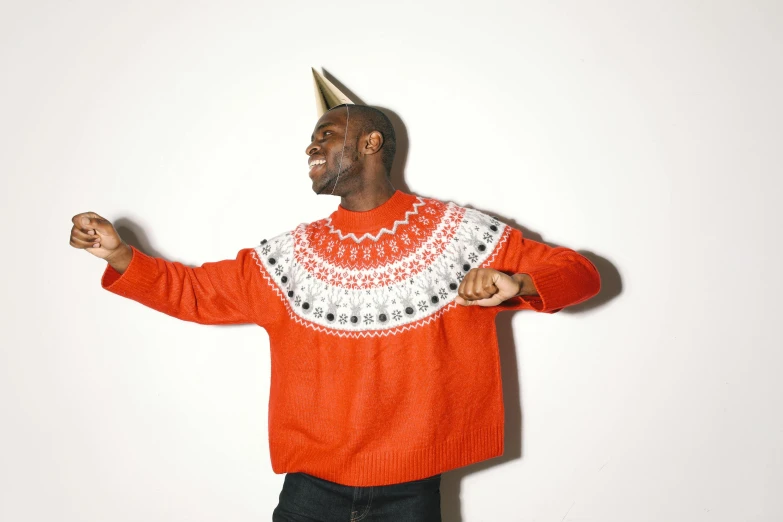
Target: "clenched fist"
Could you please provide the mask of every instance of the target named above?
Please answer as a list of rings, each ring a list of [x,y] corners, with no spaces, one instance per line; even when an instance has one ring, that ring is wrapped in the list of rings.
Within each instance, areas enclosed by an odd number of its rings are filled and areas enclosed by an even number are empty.
[[[72,218],[73,225],[70,237],[70,245],[75,248],[84,249],[95,256],[105,260],[120,273],[124,272],[130,262],[132,252],[129,246],[123,242],[111,223],[94,212],[86,212],[77,215]]]
[[[532,279],[526,274],[516,274],[511,276],[490,268],[475,268],[468,272],[458,288],[457,303],[463,305],[496,306],[509,299],[521,295],[537,295]]]

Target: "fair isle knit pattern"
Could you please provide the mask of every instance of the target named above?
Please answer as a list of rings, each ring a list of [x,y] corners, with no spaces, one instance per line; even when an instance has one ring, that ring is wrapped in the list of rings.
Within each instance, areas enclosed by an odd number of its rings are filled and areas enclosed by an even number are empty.
[[[426,324],[454,307],[459,284],[470,269],[489,265],[507,238],[509,230],[496,219],[478,211],[431,199],[417,198],[403,220],[395,221],[391,229],[385,228],[374,234],[366,233],[358,237],[335,228],[331,218],[300,226],[293,231],[262,242],[255,249],[255,257],[266,280],[286,306],[290,317],[301,324],[325,333],[342,337],[361,337],[387,335]]]

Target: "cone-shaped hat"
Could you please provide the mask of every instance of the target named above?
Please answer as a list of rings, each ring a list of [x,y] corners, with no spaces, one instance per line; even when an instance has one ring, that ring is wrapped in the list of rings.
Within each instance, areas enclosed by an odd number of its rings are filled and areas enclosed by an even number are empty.
[[[317,114],[318,119],[327,111],[336,106],[343,104],[352,104],[356,103],[343,93],[321,74],[314,69],[312,69],[314,80]]]

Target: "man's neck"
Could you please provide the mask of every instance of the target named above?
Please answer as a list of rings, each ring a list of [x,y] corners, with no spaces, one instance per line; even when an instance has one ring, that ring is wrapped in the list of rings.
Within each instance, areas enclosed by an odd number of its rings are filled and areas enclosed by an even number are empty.
[[[383,182],[363,186],[358,190],[352,192],[341,197],[341,206],[347,210],[354,211],[364,211],[371,210],[378,207],[390,199],[396,191],[387,177]]]

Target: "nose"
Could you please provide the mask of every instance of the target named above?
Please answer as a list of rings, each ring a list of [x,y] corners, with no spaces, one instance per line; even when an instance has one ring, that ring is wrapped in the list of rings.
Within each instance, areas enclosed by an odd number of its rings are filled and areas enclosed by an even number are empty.
[[[306,151],[306,155],[310,156],[319,150],[319,146],[313,142],[307,146]]]

